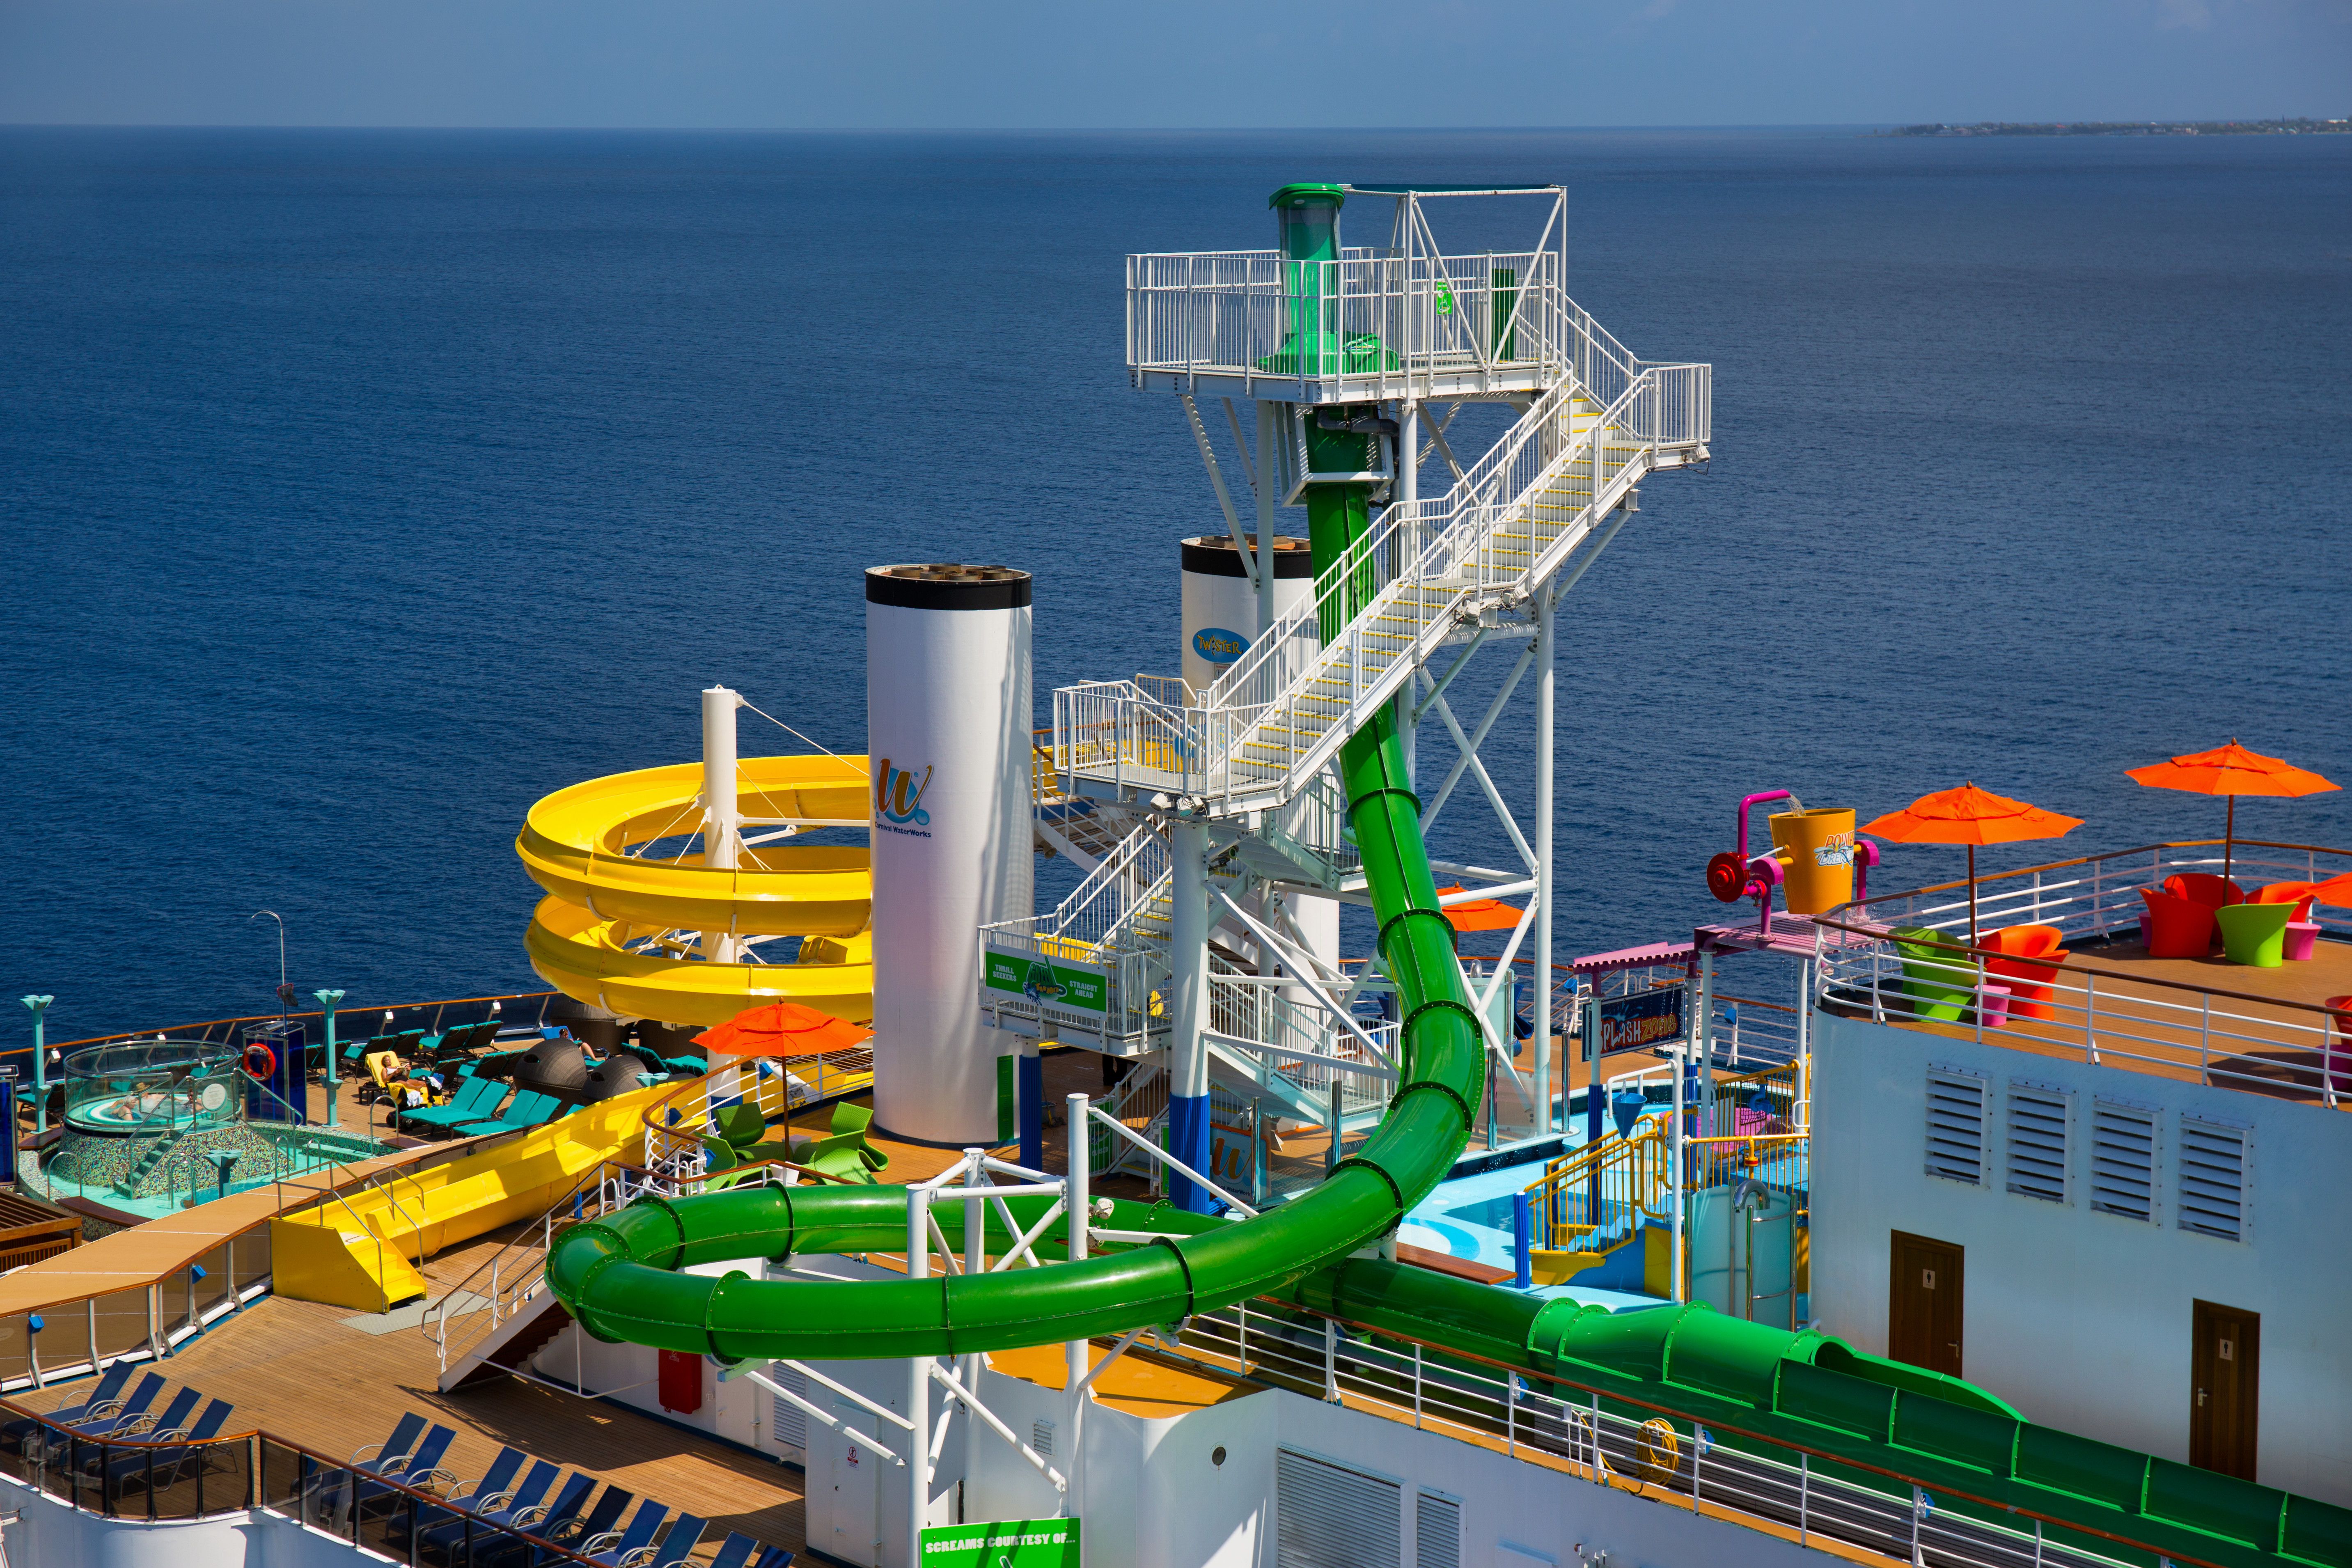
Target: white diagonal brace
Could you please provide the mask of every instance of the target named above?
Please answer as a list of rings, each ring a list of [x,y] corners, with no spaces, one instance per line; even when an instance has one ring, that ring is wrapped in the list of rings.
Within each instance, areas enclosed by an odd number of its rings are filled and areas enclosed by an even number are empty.
[[[1394,1066],[1393,1058],[1357,1023],[1349,1011],[1343,1009],[1311,975],[1297,973],[1286,977],[1305,987],[1323,1007],[1333,1014],[1342,1027],[1351,1034],[1381,1060]],[[1282,952],[1288,946],[1241,909],[1223,889],[1212,887],[1212,896],[1222,902],[1262,941],[1286,957],[1288,953]]]
[[[1531,638],[1480,721],[1474,739],[1465,741],[1442,694],[1432,692],[1429,702],[1437,707],[1452,731],[1461,752],[1431,804],[1423,809],[1420,822],[1425,836],[1433,825],[1464,772],[1476,764],[1476,752],[1505,710],[1517,687],[1535,658],[1535,641]],[[1420,679],[1426,679],[1425,670]]]
[[[790,1390],[761,1373],[746,1372],[745,1376],[818,1420],[829,1428],[841,1432],[887,1458],[899,1468],[905,1468],[905,1459],[867,1434],[848,1426],[834,1415]]]
[[[1067,1480],[1018,1437],[950,1373],[934,1361],[930,1369],[931,1377],[953,1394],[970,1415],[978,1418],[1020,1454],[1061,1492],[1067,1491]]]
[[[1254,591],[1257,583],[1258,565],[1252,547],[1243,530],[1192,394],[1181,394],[1180,400],[1190,428],[1194,436],[1217,499]]]
[[[1166,1165],[1212,1193],[1245,1218],[1256,1218],[1257,1211],[1229,1194],[1215,1183],[1195,1172],[1168,1151],[1154,1144],[1098,1107],[1090,1108],[1090,1114],[1107,1127],[1142,1151],[1152,1159]]]

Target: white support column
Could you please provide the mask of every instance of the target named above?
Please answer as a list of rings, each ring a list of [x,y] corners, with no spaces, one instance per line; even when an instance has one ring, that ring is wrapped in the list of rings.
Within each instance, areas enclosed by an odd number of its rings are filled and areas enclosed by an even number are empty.
[[[1399,405],[1395,491],[1396,504],[1410,507],[1418,500],[1417,463],[1420,414],[1419,403],[1404,398]],[[1409,678],[1394,701],[1395,721],[1409,787],[1417,780],[1417,752],[1414,714],[1416,689],[1414,681]]]
[[[1066,1097],[1067,1161],[1067,1188],[1066,1199],[1068,1260],[1082,1261],[1087,1255],[1091,1202],[1090,1184],[1090,1129],[1088,1096],[1075,1092]],[[1066,1389],[1070,1396],[1065,1469],[1069,1481],[1065,1496],[1065,1513],[1071,1518],[1081,1517],[1084,1468],[1084,1415],[1089,1397],[1087,1388],[1088,1340],[1076,1340],[1066,1343]]]
[[[1553,959],[1555,675],[1555,617],[1558,595],[1549,584],[1538,594],[1536,708],[1536,903],[1534,942],[1535,1089],[1540,1136],[1552,1131],[1550,1052],[1551,1024],[1549,993]],[[1567,1074],[1564,1064],[1561,1074],[1563,1089]]]
[[[1195,819],[1178,819],[1171,827],[1171,930],[1170,953],[1173,1003],[1170,1058],[1169,1152],[1194,1170],[1205,1170],[1209,1164],[1208,1055],[1202,1031],[1208,1020],[1207,963],[1210,897],[1206,864],[1210,845],[1206,824]],[[1178,1207],[1199,1213],[1210,1212],[1214,1200],[1188,1178],[1172,1175],[1169,1186]]]
[[[1276,445],[1280,437],[1278,409],[1275,403],[1262,400],[1256,403],[1256,547],[1259,562],[1270,563],[1273,559],[1279,465],[1276,461]],[[1257,636],[1263,636],[1276,619],[1274,573],[1269,569],[1261,573],[1257,582],[1258,602]]]
[[[910,1568],[919,1568],[921,1558],[921,1535],[926,1525],[930,1487],[930,1450],[929,1391],[932,1359],[927,1355],[909,1359],[908,1369],[908,1468],[909,1485],[908,1563]],[[908,1189],[908,1239],[906,1277],[911,1280],[929,1278],[929,1191],[918,1188]]]
[[[703,813],[704,864],[708,867],[731,869],[738,866],[740,838],[737,768],[736,711],[741,700],[739,693],[717,685],[701,692],[703,757]],[[731,963],[735,956],[735,934],[730,931],[706,931],[701,933],[701,951],[706,960]]]
[[[1684,1178],[1685,1135],[1685,1085],[1690,1042],[1686,1039],[1681,1046],[1669,1050],[1672,1066],[1672,1129],[1670,1140],[1670,1196],[1671,1255],[1670,1301],[1684,1301],[1686,1247]]]

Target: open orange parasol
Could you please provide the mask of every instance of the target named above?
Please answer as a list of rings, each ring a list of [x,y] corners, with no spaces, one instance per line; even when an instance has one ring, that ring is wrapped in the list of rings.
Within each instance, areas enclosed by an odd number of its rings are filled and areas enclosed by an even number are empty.
[[[2229,879],[2233,855],[2235,799],[2240,795],[2292,797],[2337,789],[2337,785],[2316,773],[2247,749],[2233,737],[2226,746],[2127,771],[2127,775],[2142,785],[2226,796],[2224,880]]]
[[[1493,899],[1476,899],[1445,906],[1441,910],[1458,932],[1516,929],[1523,912],[1521,909]],[[1461,893],[1465,890],[1461,883],[1437,890],[1441,896]]]
[[[780,1001],[753,1007],[695,1037],[695,1041],[714,1052],[744,1057],[771,1056],[788,1059],[823,1055],[856,1046],[870,1037],[870,1031],[804,1005]]]
[[[1972,784],[1924,795],[1901,810],[1877,817],[1858,831],[1895,842],[1965,845],[1969,852],[1969,923],[1970,946],[1977,945],[1977,907],[1973,853],[1978,846],[2059,837],[2081,824],[2081,820],[1982,790]]]

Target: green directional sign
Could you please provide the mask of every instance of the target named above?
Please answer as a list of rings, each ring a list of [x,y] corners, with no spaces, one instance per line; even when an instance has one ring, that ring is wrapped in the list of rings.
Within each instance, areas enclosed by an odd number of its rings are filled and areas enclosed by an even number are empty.
[[[1101,1012],[1107,1008],[1107,974],[1102,970],[1052,963],[992,949],[985,952],[985,983],[988,988],[1024,994],[1045,1005]]]
[[[1076,1519],[1056,1518],[1040,1520],[986,1521],[923,1529],[919,1568],[1080,1568],[1080,1521]]]

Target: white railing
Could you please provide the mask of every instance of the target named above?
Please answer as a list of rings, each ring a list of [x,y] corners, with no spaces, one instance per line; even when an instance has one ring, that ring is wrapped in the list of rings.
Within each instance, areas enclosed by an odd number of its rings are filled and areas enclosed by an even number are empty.
[[[1319,1004],[1297,994],[1297,980],[1237,973],[1213,954],[1209,984],[1209,1016],[1203,1037],[1233,1068],[1248,1072],[1260,1089],[1281,1102],[1286,1113],[1307,1121],[1328,1121],[1335,1087],[1342,1122],[1381,1115],[1395,1090],[1399,1025],[1377,1021],[1358,1021],[1370,1043],[1337,1024]]]
[[[1634,362],[1566,295],[1559,279],[1559,256],[1549,250],[1409,258],[1393,252],[1349,248],[1337,261],[1298,262],[1270,250],[1129,256],[1127,282],[1127,352],[1130,374],[1139,381],[1151,374],[1240,379],[1244,395],[1305,402],[1428,395],[1440,390],[1528,388],[1588,365],[1632,370]]]
[[[1818,917],[1817,995],[1822,1007],[1878,1021],[1957,1029],[1997,1045],[2010,1040],[2044,1053],[2053,1046],[2088,1063],[2196,1079],[2208,1086],[2336,1106],[2352,1102],[2352,1013],[2263,993],[2260,969],[2221,969],[2210,984],[2173,980],[2101,958],[2096,947],[2107,940],[2137,942],[2142,889],[2155,889],[2174,875],[2221,872],[2223,847],[2216,842],[2147,846],[1978,879],[1975,920],[1979,943],[1969,942],[1969,884],[1950,884],[1871,898]],[[2315,847],[2239,841],[2229,858],[2233,878],[2250,889],[2268,881],[2319,882],[2352,868],[2352,853]],[[1980,942],[1998,929],[2021,925],[2050,926],[2080,950],[2042,961],[2011,957]],[[2342,910],[2315,904],[2312,922],[2342,937],[2352,936],[2352,921]]]
[[[1885,1559],[1968,1568],[2112,1568],[2144,1559],[2098,1538],[2011,1508],[2012,1522],[1996,1523],[1936,1505],[1948,1483],[1921,1486],[1882,1468],[1849,1465],[1799,1445],[1728,1427],[1716,1432],[1674,1411],[1620,1400],[1570,1379],[1547,1378],[1262,1298],[1187,1319],[1181,1334],[1153,1341],[1148,1353],[1365,1411],[1506,1455],[1528,1465],[1530,1482],[1561,1489],[1594,1485],[1668,1500],[1696,1511],[1794,1534],[1800,1546],[1831,1542]]]
[[[1105,1043],[1134,1049],[1169,1027],[1165,1008],[1156,1000],[1168,974],[1166,946],[1171,886],[1170,856],[1167,841],[1148,823],[1134,828],[1053,912],[986,925],[979,929],[983,971],[980,1002],[992,1025],[1034,1035],[1047,1029],[1094,1036]],[[1043,992],[993,988],[987,983],[992,952],[1049,974],[1053,964],[1099,972],[1103,981],[1102,1007],[1059,1003]]]

